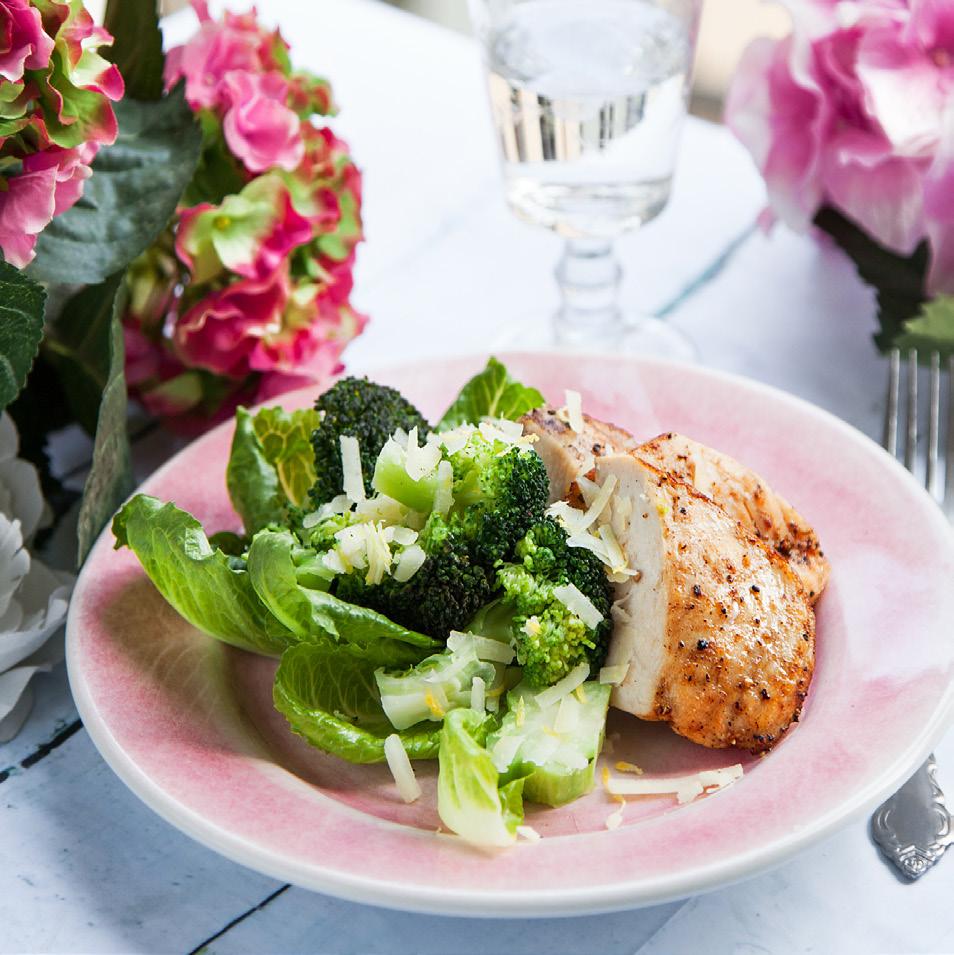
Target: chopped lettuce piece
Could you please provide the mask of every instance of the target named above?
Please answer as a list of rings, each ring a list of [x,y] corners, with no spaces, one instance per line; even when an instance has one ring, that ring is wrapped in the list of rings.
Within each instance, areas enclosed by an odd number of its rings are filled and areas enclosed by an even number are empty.
[[[416,478],[412,477],[408,468],[408,451],[394,440],[390,438],[378,456],[372,480],[374,490],[395,500],[412,510],[427,514],[433,509],[438,486],[437,461],[431,470]],[[438,454],[438,459],[440,452],[436,445],[430,445]]]
[[[382,668],[374,672],[384,711],[395,728],[401,730],[423,721],[441,721],[450,710],[471,705],[473,682],[479,678],[484,686],[494,683],[496,672],[493,664],[478,659],[476,641],[472,635],[460,634],[454,646],[428,657],[415,666],[400,672],[388,672]]]
[[[553,704],[541,706],[538,701],[542,692],[520,685],[508,694],[508,710],[499,729],[488,738],[487,747],[498,771],[508,774],[517,772],[526,774],[523,793],[528,801],[559,807],[574,800],[593,789],[596,760],[602,747],[611,686],[592,681],[585,683]]]
[[[440,431],[450,430],[464,423],[476,423],[487,417],[514,420],[545,403],[544,397],[537,389],[523,385],[511,378],[505,366],[492,356],[484,370],[469,380],[463,387],[458,396],[444,414],[435,428]]]
[[[295,646],[284,653],[276,675],[273,692],[274,705],[285,717],[293,731],[321,750],[354,763],[369,763],[385,761],[385,740],[396,732],[382,710],[374,675],[376,664],[352,645],[335,643],[326,638]],[[403,731],[399,735],[409,759],[431,759],[437,756],[440,740],[440,727],[429,722]]]
[[[375,666],[407,666],[440,649],[442,644],[432,638],[402,627],[376,611],[340,600],[314,585],[328,585],[312,574],[313,561],[299,559],[296,566],[296,557],[305,551],[291,532],[265,530],[255,535],[248,553],[248,574],[255,592],[278,620],[300,640],[311,641],[329,638],[340,643],[351,644],[360,655]]]
[[[478,846],[501,847],[510,845],[516,840],[516,830],[523,820],[522,794],[524,779],[519,774],[503,777],[496,768],[490,754],[484,746],[488,732],[494,725],[494,718],[468,709],[461,708],[450,711],[444,719],[439,752],[438,809],[441,820],[450,829],[466,840]]]
[[[261,410],[253,416],[246,408],[238,407],[236,414],[236,425],[226,475],[227,486],[231,500],[249,535],[268,525],[287,523],[289,505],[297,507],[303,503],[316,479],[311,434],[320,422],[319,412],[309,408],[289,412],[276,406]]]
[[[170,503],[164,504],[155,498],[140,493],[126,503],[114,519],[112,527],[117,547],[129,546],[137,556],[150,579],[166,600],[187,620],[201,630],[231,645],[259,653],[277,655],[298,640],[268,609],[256,594],[241,561],[211,546],[198,520]]]

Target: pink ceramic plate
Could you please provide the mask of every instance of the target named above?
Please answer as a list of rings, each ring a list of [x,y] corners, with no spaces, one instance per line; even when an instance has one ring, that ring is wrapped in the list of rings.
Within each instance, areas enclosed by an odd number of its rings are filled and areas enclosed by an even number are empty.
[[[437,830],[434,764],[417,763],[425,795],[410,807],[399,801],[386,766],[352,766],[312,750],[288,731],[269,703],[274,661],[234,650],[198,633],[165,604],[128,551],[115,552],[108,531],[96,545],[77,584],[68,621],[68,664],[73,691],[86,728],[109,764],[137,795],[172,824],[233,860],[298,885],[357,900],[443,914],[564,915],[655,903],[711,888],[770,867],[876,805],[919,764],[947,726],[952,701],[954,540],[938,509],[902,468],[868,439],[820,410],[770,388],[701,369],[623,358],[517,354],[502,356],[514,374],[560,403],[566,387],[582,391],[585,409],[646,437],[673,428],[731,454],[759,471],[814,523],[832,564],[832,580],[818,607],[817,667],[802,720],[772,753],[761,759],[742,756],[745,778],[723,791],[680,807],[668,796],[629,800],[621,829],[606,831],[605,820],[616,805],[600,790],[564,809],[530,811],[527,820],[544,838],[499,854],[482,853]],[[233,427],[227,423],[194,443],[148,480],[142,490],[189,510],[211,531],[238,527],[225,490],[224,471]],[[619,734],[610,761],[627,758],[655,776],[733,764],[739,754],[702,749],[676,737],[664,727],[615,714],[609,732]],[[374,376],[404,391],[426,414],[437,415],[483,360],[477,356],[389,367]],[[307,405],[314,394],[302,391],[284,399],[288,407]]]

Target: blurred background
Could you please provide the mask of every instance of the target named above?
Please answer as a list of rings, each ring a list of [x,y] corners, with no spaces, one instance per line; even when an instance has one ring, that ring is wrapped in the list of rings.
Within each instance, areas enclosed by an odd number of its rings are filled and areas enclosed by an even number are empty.
[[[788,32],[789,16],[779,5],[768,0],[709,0],[705,3],[699,42],[691,109],[693,113],[714,121],[721,121],[725,92],[742,52],[750,40],[760,35],[777,36]],[[464,33],[470,32],[466,0],[376,0],[391,4]],[[163,12],[171,12],[187,5],[188,0],[162,0]],[[234,0],[234,7],[241,10],[250,5],[251,0]],[[105,0],[86,3],[93,10],[104,5]],[[268,0],[259,0],[257,7],[267,13]]]

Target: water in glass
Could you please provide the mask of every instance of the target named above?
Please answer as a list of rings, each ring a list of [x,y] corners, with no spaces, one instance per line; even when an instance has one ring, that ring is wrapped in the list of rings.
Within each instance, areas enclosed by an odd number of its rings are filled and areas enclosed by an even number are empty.
[[[691,25],[661,7],[636,0],[529,0],[512,6],[506,19],[493,25],[487,45],[493,115],[502,146],[508,199],[516,213],[529,221],[552,228],[566,237],[612,237],[652,219],[667,203],[680,127],[684,116],[692,54]]]

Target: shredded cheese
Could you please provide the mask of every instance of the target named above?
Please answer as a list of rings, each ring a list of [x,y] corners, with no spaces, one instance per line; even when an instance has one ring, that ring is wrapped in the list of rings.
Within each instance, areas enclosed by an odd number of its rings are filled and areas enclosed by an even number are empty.
[[[623,821],[623,814],[626,804],[624,797],[615,797],[618,804],[616,809],[606,817],[605,824],[606,829],[611,830],[615,830],[619,828]]]
[[[605,666],[600,669],[598,678],[600,684],[607,685],[620,685],[625,679],[630,665],[627,661],[627,663]]]
[[[440,443],[449,454],[455,454],[463,449],[467,444],[475,432],[475,427],[466,424],[440,434]]]
[[[515,830],[518,837],[520,837],[529,842],[538,842],[542,838],[536,830],[527,825],[518,825]]]
[[[433,511],[440,515],[446,515],[453,504],[453,468],[449,461],[441,460],[437,467],[437,479],[434,498]]]
[[[408,438],[405,461],[405,471],[412,480],[418,481],[432,473],[437,466],[441,459],[441,451],[439,445],[432,443],[427,443],[422,447],[418,445],[418,430],[415,426],[408,434]]]
[[[614,764],[616,769],[621,772],[630,772],[640,776],[644,774],[644,770],[635,764],[624,761],[618,761]]]
[[[554,596],[572,613],[579,617],[588,628],[593,629],[603,620],[603,616],[588,598],[573,583],[557,586],[553,591]]]
[[[585,663],[581,663],[555,684],[539,693],[536,701],[540,708],[544,709],[559,702],[562,698],[570,694],[580,685],[585,682],[589,674],[589,666]]]
[[[582,399],[580,393],[573,390],[567,389],[565,393],[567,420],[570,428],[577,434],[582,434],[585,427],[582,411]]]
[[[357,438],[345,435],[340,435],[339,440],[341,455],[343,479],[343,489],[349,501],[356,503],[365,500],[365,490],[360,457],[360,448]]]
[[[679,803],[691,802],[704,792],[716,791],[726,787],[742,776],[743,772],[740,763],[720,769],[703,771],[692,775],[659,779],[648,778],[624,779],[610,776],[608,770],[604,770],[604,788],[614,796],[675,795]]]
[[[400,736],[394,732],[386,738],[384,744],[384,751],[386,759],[401,798],[407,803],[411,803],[420,797],[422,791],[416,777]]]
[[[398,557],[392,576],[397,582],[402,583],[410,579],[420,568],[426,560],[426,555],[423,549],[417,544],[412,544],[404,549]]]
[[[473,678],[471,689],[471,704],[470,708],[480,713],[484,712],[486,708],[486,686],[485,681],[478,676]]]
[[[556,716],[553,725],[553,730],[558,734],[572,733],[579,724],[580,704],[572,693],[563,697],[559,704]]]
[[[526,620],[523,626],[523,630],[525,634],[532,637],[537,636],[541,633],[542,627],[537,616],[533,615]]]

